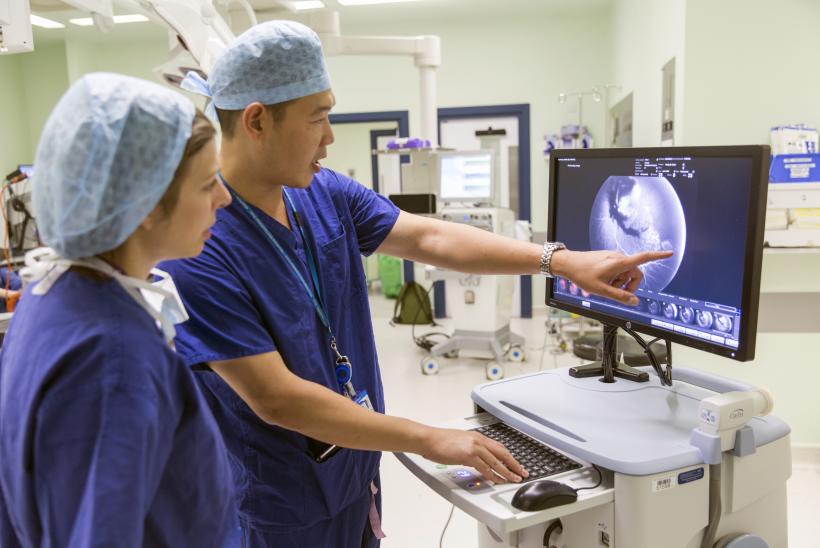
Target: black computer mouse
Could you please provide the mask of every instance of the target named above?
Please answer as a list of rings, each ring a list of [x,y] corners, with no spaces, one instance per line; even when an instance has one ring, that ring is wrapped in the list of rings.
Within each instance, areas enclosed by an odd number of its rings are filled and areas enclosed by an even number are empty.
[[[577,501],[577,493],[573,488],[566,484],[550,480],[540,480],[525,484],[519,488],[513,497],[511,503],[516,508],[525,511],[538,511],[553,507],[571,503]]]

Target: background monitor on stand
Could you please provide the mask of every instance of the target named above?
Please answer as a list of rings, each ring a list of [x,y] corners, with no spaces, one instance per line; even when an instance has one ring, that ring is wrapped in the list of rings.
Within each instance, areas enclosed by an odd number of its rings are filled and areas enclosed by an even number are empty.
[[[547,305],[596,319],[604,324],[604,355],[600,363],[570,369],[574,376],[600,375],[608,361],[617,376],[646,380],[646,374],[617,362],[616,328],[639,331],[662,340],[674,342],[744,362],[754,357],[766,198],[769,149],[764,146],[739,146],[735,147],[678,147],[674,148],[555,150],[550,157],[548,240],[564,242],[573,251],[612,249],[628,254],[653,250],[673,250],[673,257],[642,266],[644,279],[636,293],[641,302],[636,308],[586,293],[565,278],[547,280]]]
[[[493,153],[488,151],[441,152],[438,156],[438,197],[441,202],[469,202],[487,204],[493,203],[495,196],[495,182],[493,178]]]

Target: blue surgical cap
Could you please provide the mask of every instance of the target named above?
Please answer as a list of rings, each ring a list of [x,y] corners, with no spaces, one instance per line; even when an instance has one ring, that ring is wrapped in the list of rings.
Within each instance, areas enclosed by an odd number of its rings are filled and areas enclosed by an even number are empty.
[[[84,76],[73,85],[60,100],[48,119],[38,145],[32,178],[32,198],[41,240],[68,259],[92,256],[116,248],[126,240],[159,202],[173,178],[191,133],[195,109],[192,103],[174,91],[143,80],[114,74],[97,73]]]
[[[300,23],[278,20],[258,24],[241,35],[231,43],[215,63],[207,82],[193,72],[189,73],[182,83],[182,88],[211,97],[214,106],[223,110],[241,110],[255,102],[271,105],[311,95],[331,88],[330,81],[321,47],[321,43],[315,32]]]

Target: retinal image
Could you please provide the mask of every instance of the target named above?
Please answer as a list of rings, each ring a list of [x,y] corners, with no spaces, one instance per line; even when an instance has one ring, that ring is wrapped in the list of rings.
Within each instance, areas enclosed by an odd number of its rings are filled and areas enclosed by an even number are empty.
[[[589,228],[591,250],[617,250],[628,255],[644,251],[674,250],[674,255],[668,259],[653,262],[640,266],[645,276],[640,287],[654,291],[662,291],[675,277],[685,254],[686,234],[686,222],[682,205],[671,183],[664,177],[620,176],[609,176],[598,191],[592,207]]]

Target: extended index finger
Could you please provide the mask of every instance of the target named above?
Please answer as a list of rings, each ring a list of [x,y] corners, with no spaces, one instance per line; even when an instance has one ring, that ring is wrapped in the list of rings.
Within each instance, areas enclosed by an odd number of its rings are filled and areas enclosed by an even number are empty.
[[[672,256],[674,252],[670,250],[671,251],[651,251],[636,253],[625,258],[624,263],[628,268],[636,267],[645,263],[659,260],[666,259]]]

